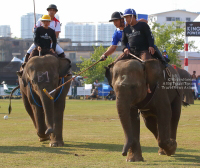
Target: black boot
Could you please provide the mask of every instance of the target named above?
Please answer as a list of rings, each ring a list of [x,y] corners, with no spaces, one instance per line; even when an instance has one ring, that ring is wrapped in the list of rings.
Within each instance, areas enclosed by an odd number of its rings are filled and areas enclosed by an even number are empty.
[[[156,50],[154,56],[160,60],[165,67],[165,68],[168,67],[168,64],[165,59],[162,55],[158,48],[156,47],[158,46],[154,46],[155,50]]]
[[[63,58],[65,58],[65,56],[64,52],[60,54],[59,53],[58,57]]]

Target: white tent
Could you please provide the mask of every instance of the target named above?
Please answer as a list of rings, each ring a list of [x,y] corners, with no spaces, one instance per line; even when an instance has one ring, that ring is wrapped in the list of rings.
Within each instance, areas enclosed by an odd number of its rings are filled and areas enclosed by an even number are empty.
[[[24,62],[20,59],[16,57],[12,57],[14,58],[10,61],[13,62],[19,62],[23,63]]]

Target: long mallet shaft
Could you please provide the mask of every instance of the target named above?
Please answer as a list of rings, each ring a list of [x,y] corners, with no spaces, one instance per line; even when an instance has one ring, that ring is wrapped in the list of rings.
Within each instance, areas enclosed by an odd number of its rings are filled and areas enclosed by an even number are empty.
[[[35,6],[35,0],[33,0],[34,12],[34,27],[36,27],[36,19]]]
[[[43,91],[51,100],[55,99],[51,96],[51,94],[63,86],[70,82],[78,76],[80,75],[92,67],[97,64],[101,61],[103,61],[103,59],[100,59],[100,60],[96,62],[90,66],[86,69],[81,72],[72,78],[61,85],[56,88],[50,92],[48,94],[48,92],[44,87]]]

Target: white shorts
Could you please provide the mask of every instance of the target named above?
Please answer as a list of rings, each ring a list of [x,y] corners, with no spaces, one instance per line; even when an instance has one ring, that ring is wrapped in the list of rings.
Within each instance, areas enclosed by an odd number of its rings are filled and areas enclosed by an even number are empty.
[[[55,51],[58,55],[62,53],[64,53],[64,51],[57,43],[56,45],[56,51]],[[27,53],[31,54],[30,53],[34,50],[32,49],[36,48],[35,44],[33,43],[27,51]],[[52,47],[52,44],[51,45]]]

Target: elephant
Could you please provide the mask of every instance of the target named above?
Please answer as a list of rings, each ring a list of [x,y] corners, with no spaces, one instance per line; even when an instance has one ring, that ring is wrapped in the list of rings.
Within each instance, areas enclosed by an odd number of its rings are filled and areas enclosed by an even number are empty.
[[[127,156],[126,160],[129,162],[139,161],[143,161],[143,160],[140,142],[140,113],[143,118],[145,125],[154,135],[158,143],[159,149],[158,151],[159,155],[164,154],[169,156],[174,154],[177,148],[176,135],[181,112],[182,96],[182,89],[179,89],[178,84],[180,77],[176,70],[171,65],[167,66],[171,73],[167,74],[164,65],[158,60],[152,59],[141,62],[135,59],[125,59],[117,62],[106,67],[105,75],[109,83],[116,93],[116,105],[120,121],[124,131],[125,139],[125,143],[122,152],[122,156]],[[175,75],[178,81],[171,82],[174,86],[168,86],[171,80],[170,76]],[[152,93],[147,92],[149,86]]]
[[[178,67],[176,67],[177,72],[178,72],[182,83],[186,82],[189,85],[185,85],[185,87],[183,89],[183,101],[188,104],[194,104],[194,97],[192,91],[192,76],[185,70]]]
[[[32,120],[37,132],[37,134],[39,137],[39,141],[43,141],[50,140],[50,146],[53,147],[62,146],[64,145],[62,133],[63,125],[63,117],[64,113],[66,96],[69,90],[70,86],[70,82],[57,91],[52,94],[55,100],[51,100],[43,91],[44,88],[49,91],[54,89],[64,82],[71,79],[72,75],[71,74],[67,75],[71,67],[71,60],[64,58],[58,58],[52,55],[48,55],[42,56],[37,56],[32,58],[27,62],[23,72],[22,76],[18,76],[19,83],[23,101],[25,108]]]

